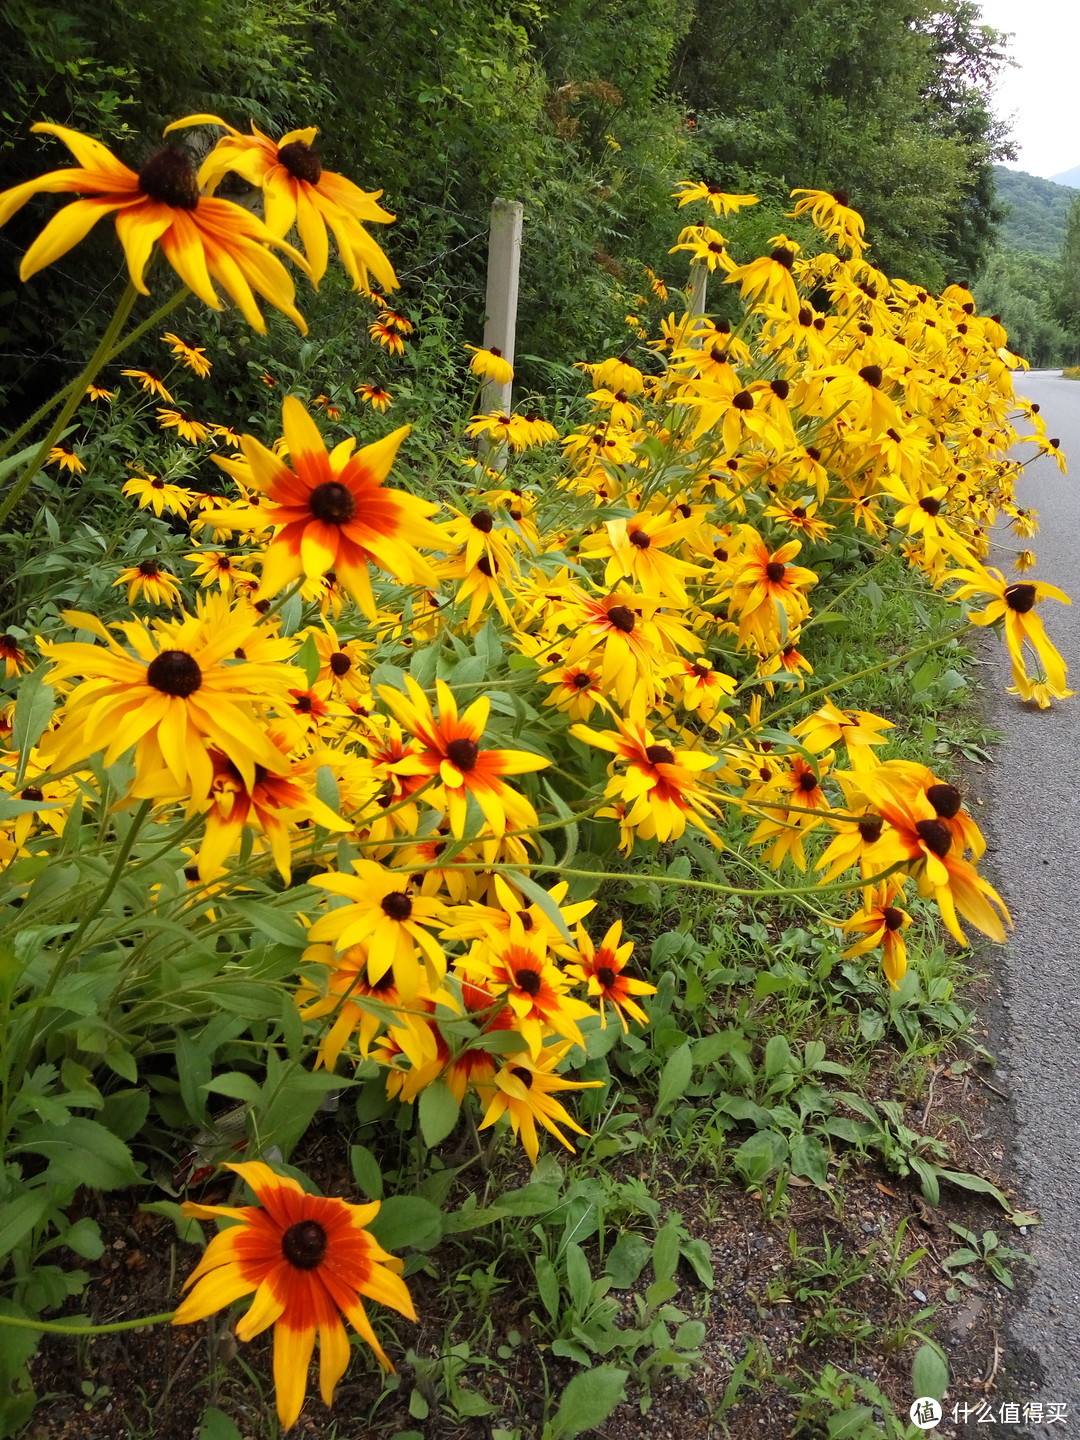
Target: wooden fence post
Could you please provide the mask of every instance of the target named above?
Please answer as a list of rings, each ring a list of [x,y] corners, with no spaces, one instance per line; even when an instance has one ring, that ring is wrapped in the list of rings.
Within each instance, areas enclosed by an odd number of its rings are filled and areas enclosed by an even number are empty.
[[[512,366],[515,356],[516,330],[523,209],[522,202],[496,198],[491,205],[488,264],[483,345],[485,349],[496,349]],[[482,388],[481,406],[484,413],[499,411],[509,414],[512,404],[512,381],[502,385],[488,379]],[[493,468],[500,468],[505,446],[485,442],[481,447],[482,459]]]

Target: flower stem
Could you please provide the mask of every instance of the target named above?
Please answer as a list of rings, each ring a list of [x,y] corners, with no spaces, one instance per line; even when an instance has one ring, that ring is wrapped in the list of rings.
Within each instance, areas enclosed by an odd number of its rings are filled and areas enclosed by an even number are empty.
[[[80,392],[78,387],[83,377],[81,376],[59,390],[0,444],[0,459],[7,455],[21,439],[36,427],[39,422],[67,397],[74,393],[80,398],[85,392],[85,385]],[[184,287],[149,317],[109,350],[98,368],[103,368],[164,319],[191,293]]]
[[[112,318],[90,361],[72,386],[58,416],[32,459],[0,506],[0,526],[2,526],[38,474],[50,451],[74,414],[87,388],[107,360],[138,297],[134,284],[129,280]]]
[[[80,1326],[65,1325],[60,1323],[43,1321],[0,1313],[0,1325],[62,1335],[87,1336],[106,1334],[122,1331],[144,1328],[157,1324],[171,1322],[175,1312],[166,1312],[159,1314],[132,1320],[98,1325]]]

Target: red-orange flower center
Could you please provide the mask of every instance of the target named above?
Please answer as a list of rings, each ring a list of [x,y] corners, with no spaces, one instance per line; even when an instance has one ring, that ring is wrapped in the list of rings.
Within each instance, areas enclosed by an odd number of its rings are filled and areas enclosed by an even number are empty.
[[[901,928],[904,917],[902,912],[896,908],[891,906],[885,906],[882,911],[882,915],[885,923],[886,928],[890,931],[895,931]]]

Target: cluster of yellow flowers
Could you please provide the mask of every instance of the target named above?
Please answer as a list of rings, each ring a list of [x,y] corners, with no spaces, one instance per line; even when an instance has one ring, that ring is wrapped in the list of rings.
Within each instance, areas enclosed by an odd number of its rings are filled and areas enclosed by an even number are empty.
[[[992,526],[1004,515],[1025,539],[1035,523],[1016,503],[1018,420],[1038,450],[1064,461],[1037,412],[1013,394],[1006,334],[955,284],[938,297],[881,273],[866,260],[862,221],[843,196],[807,191],[795,206],[836,245],[802,259],[798,242],[779,234],[766,254],[740,266],[711,225],[688,226],[675,247],[742,297],[739,323],[673,311],[648,348],[588,364],[590,417],[561,438],[562,460],[517,457],[560,438],[536,413],[475,416],[467,431],[511,452],[506,471],[482,467],[467,506],[388,484],[408,425],[371,444],[327,443],[307,407],[288,395],[276,446],[163,408],[158,419],[190,443],[212,446],[231,491],[204,495],[144,473],[123,488],[141,506],[187,516],[196,548],[187,587],[151,559],[121,570],[129,601],[172,613],[113,621],[66,611],[82,639],[38,641],[60,704],[32,748],[0,754],[0,784],[22,803],[0,830],[0,864],[48,847],[75,803],[95,803],[91,760],[133,760],[124,803],[144,802],[158,820],[202,818],[188,870],[193,905],[271,866],[290,884],[298,857],[324,904],[297,897],[309,941],[296,1003],[319,1030],[319,1064],[378,1060],[391,1093],[407,1104],[438,1083],[459,1104],[474,1092],[487,1127],[506,1117],[534,1160],[540,1124],[561,1141],[580,1128],[555,1095],[583,1086],[559,1073],[590,1017],[642,1020],[650,984],[627,973],[632,947],[616,921],[597,942],[582,924],[595,905],[532,877],[578,873],[546,843],[587,820],[610,821],[624,854],[698,832],[722,859],[724,811],[750,816],[761,855],[862,895],[862,907],[844,923],[854,955],[880,948],[891,985],[904,974],[905,886],[933,899],[961,944],[961,918],[1000,941],[1008,913],[974,865],[986,846],[957,789],[921,765],[879,757],[892,722],[804,692],[811,669],[799,641],[813,617],[814,550],[861,531],[868,549],[897,549],[935,588],[980,605],[974,624],[1003,622],[1017,693],[1042,705],[1071,692],[1034,607],[1060,591],[987,568]],[[253,291],[302,324],[276,247],[318,280],[327,268],[328,226],[357,288],[394,287],[394,272],[363,224],[391,219],[371,195],[322,170],[309,129],[274,141],[192,115],[227,132],[197,174],[179,149],[161,151],[135,176],[97,143],[52,126],[81,162],[0,196],[0,223],[39,189],[89,194],[60,212],[26,254],[25,276],[69,249],[99,215],[113,211],[137,289],[155,242],[197,296],[217,307],[216,281],[261,329]],[[266,222],[211,196],[229,169],[264,189]],[[687,182],[677,197],[725,216],[756,201]],[[394,349],[410,324],[379,297],[373,338]],[[505,356],[471,347],[475,374],[505,385],[513,375]],[[9,632],[0,641],[9,678],[32,668],[27,644]],[[196,375],[206,374],[204,352],[168,333],[172,353]],[[137,383],[171,403],[159,376],[135,370]],[[306,257],[284,239],[295,225]],[[786,733],[777,720],[807,711]],[[358,391],[379,407],[385,391]]]

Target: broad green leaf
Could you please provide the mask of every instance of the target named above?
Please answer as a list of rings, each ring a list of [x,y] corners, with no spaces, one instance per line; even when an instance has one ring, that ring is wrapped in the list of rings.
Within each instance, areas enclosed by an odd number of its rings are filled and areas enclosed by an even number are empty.
[[[460,1116],[460,1103],[443,1080],[436,1080],[421,1091],[419,1102],[419,1119],[421,1131],[425,1144],[430,1148],[436,1146],[454,1130]]]
[[[575,1375],[566,1386],[559,1406],[551,1423],[551,1434],[558,1440],[570,1440],[602,1425],[624,1398],[628,1372],[614,1367],[601,1366]]]
[[[924,1343],[916,1353],[912,1366],[912,1376],[911,1389],[914,1397],[929,1397],[940,1402],[943,1398],[949,1382],[949,1370],[945,1359],[938,1347],[929,1343]]]
[[[217,1407],[211,1406],[203,1414],[196,1440],[243,1440],[242,1433],[233,1420]]]
[[[750,1186],[759,1185],[786,1160],[788,1149],[787,1143],[782,1136],[771,1130],[762,1130],[745,1140],[735,1153],[734,1160],[735,1167]]]
[[[684,1096],[692,1075],[693,1061],[690,1042],[686,1041],[670,1054],[664,1066],[659,1083],[656,1113],[661,1114]]]
[[[405,1247],[424,1250],[436,1245],[444,1232],[443,1213],[429,1201],[417,1196],[397,1195],[385,1200],[369,1228],[381,1246],[392,1252]]]
[[[51,1200],[48,1190],[42,1187],[32,1190],[28,1190],[0,1206],[0,1257],[5,1256],[30,1234],[49,1209]]]
[[[605,1272],[611,1278],[613,1289],[628,1289],[636,1282],[649,1260],[651,1253],[651,1247],[644,1237],[634,1232],[628,1232],[620,1237],[607,1256],[605,1263]]]
[[[228,1071],[212,1078],[201,1088],[232,1098],[254,1104],[260,1100],[262,1092],[258,1083],[253,1076],[242,1072]]]
[[[350,1161],[355,1181],[369,1200],[381,1200],[384,1192],[382,1172],[378,1161],[374,1155],[367,1147],[353,1144],[350,1148]]]
[[[27,1151],[41,1155],[49,1160],[49,1177],[102,1190],[114,1189],[138,1182],[139,1177],[128,1146],[97,1121],[82,1117],[74,1117],[64,1126],[37,1126],[23,1132],[19,1144],[11,1148],[16,1152]]]

